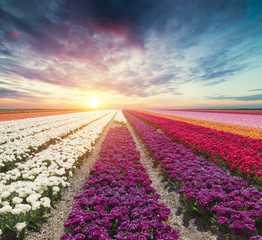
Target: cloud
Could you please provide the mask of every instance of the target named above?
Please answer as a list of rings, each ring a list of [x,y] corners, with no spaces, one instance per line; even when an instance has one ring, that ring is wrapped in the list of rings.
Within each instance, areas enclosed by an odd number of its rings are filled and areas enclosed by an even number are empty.
[[[0,55],[8,56],[12,56],[12,52],[11,52],[7,49],[1,49],[0,47]]]
[[[258,39],[262,37],[260,26],[261,21],[256,14],[250,15],[254,8],[251,1],[240,0],[237,5],[234,0],[219,0],[215,1],[203,0],[197,1],[185,0],[181,1],[135,0],[59,0],[55,1],[49,0],[39,2],[32,0],[2,0],[0,4],[0,54],[4,57],[0,58],[0,71],[1,75],[13,77],[19,76],[34,81],[40,81],[57,85],[81,89],[108,91],[128,96],[146,97],[166,93],[177,95],[181,85],[187,82],[201,82],[207,86],[215,85],[228,80],[232,76],[255,67],[249,59],[260,54],[261,50]]]
[[[12,99],[29,100],[35,100],[33,101],[39,100],[39,98],[33,95],[26,92],[14,90],[7,89],[5,88],[1,88],[0,86],[0,98],[8,98]]]
[[[171,80],[175,78],[173,77],[176,75],[172,74],[166,74],[162,75],[155,77],[151,80],[150,79],[150,84],[155,85],[161,85],[170,83]]]
[[[18,37],[19,35],[20,34],[16,31],[10,31],[6,33],[7,37],[11,38],[15,38],[14,39]]]
[[[232,97],[221,95],[223,96],[213,97],[206,97],[209,99],[219,100],[223,100],[230,99],[240,101],[262,101],[262,94],[254,94],[256,95],[240,96]]]
[[[262,89],[249,89],[251,90],[247,90],[250,91],[262,91]]]
[[[248,12],[248,6],[244,1],[240,1],[237,5],[232,3],[232,1],[220,0],[211,3],[210,1],[204,0],[198,2],[186,1],[168,1],[146,0],[142,1],[138,0],[91,0],[87,1],[83,0],[65,0],[55,1],[47,0],[40,4],[36,4],[34,0],[25,0],[22,5],[18,0],[5,0],[0,11],[0,22],[4,23],[5,28],[13,37],[15,33],[21,35],[26,34],[25,38],[30,46],[44,53],[49,53],[57,54],[63,52],[67,45],[66,41],[70,41],[70,31],[79,34],[82,32],[86,35],[91,38],[96,34],[101,34],[110,35],[115,38],[124,40],[126,46],[143,46],[147,38],[147,33],[153,29],[162,34],[173,32],[175,37],[173,39],[178,48],[187,48],[196,44],[200,35],[204,33],[214,22],[214,17],[220,17],[221,21],[219,27],[225,24],[229,24],[237,20]]]
[[[205,86],[213,86],[227,81],[224,79],[217,79],[219,80],[211,81],[207,81],[209,82],[202,84]]]

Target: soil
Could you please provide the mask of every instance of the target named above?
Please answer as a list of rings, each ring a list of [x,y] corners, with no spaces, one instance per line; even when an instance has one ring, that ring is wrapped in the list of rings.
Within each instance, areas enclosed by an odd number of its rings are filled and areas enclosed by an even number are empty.
[[[226,240],[230,239],[227,235],[208,225],[207,221],[198,215],[193,213],[183,212],[184,204],[180,199],[179,195],[176,190],[161,177],[161,169],[153,164],[154,159],[149,155],[146,147],[137,134],[129,122],[127,122],[127,126],[133,137],[136,143],[137,149],[141,154],[141,162],[144,166],[152,182],[152,186],[161,196],[160,201],[164,203],[171,211],[168,222],[171,226],[179,232],[180,236],[179,240]],[[111,121],[105,129],[99,139],[94,146],[93,150],[89,156],[83,160],[83,164],[75,172],[69,181],[71,185],[64,190],[60,202],[55,207],[50,210],[53,217],[49,218],[43,225],[41,232],[31,232],[28,236],[30,240],[59,240],[64,233],[64,229],[63,225],[71,211],[74,201],[74,195],[82,192],[82,187],[88,179],[89,173],[96,160],[98,160],[99,156],[98,154],[101,148],[101,145],[111,127],[122,126],[119,124]]]

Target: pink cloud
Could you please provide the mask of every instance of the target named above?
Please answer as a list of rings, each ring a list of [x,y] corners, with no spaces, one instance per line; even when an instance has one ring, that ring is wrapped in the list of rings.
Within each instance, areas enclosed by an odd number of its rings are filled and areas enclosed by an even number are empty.
[[[20,34],[16,31],[9,31],[8,33],[7,31],[7,36],[10,38],[17,38],[19,35]]]

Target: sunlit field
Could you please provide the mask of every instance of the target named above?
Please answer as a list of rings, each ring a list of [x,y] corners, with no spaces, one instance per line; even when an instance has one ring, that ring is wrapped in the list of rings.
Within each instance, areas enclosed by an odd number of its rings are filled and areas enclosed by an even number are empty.
[[[25,118],[0,122],[1,135],[0,150],[0,214],[1,239],[68,239],[183,239],[184,230],[191,237],[214,239],[221,235],[226,239],[260,239],[262,210],[262,165],[261,114],[201,112],[196,111],[152,110],[95,110],[70,113],[50,111],[35,113],[29,111],[10,113],[19,116],[30,116]],[[204,230],[199,232],[196,224],[185,225],[182,219],[189,218],[200,222]],[[247,119],[251,126],[246,126],[245,121],[239,122],[238,118]],[[89,104],[97,108],[97,100]],[[225,119],[231,123],[223,123]],[[176,215],[180,208],[181,214]]]

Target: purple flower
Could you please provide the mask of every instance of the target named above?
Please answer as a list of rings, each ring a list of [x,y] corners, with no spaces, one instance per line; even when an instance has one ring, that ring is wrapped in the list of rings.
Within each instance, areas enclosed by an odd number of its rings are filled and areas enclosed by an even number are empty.
[[[252,236],[248,239],[251,240],[262,240],[262,236]]]
[[[130,222],[128,221],[124,222],[123,221],[117,229],[120,231],[124,231],[128,229]]]
[[[195,196],[195,194],[193,193],[187,193],[185,196],[185,198],[189,200],[190,199],[194,198]]]
[[[79,232],[81,228],[81,226],[76,226],[78,227],[72,228],[72,231],[74,234]]]
[[[85,239],[85,235],[83,234],[76,234],[75,237],[76,240],[81,240]]]
[[[134,232],[141,228],[141,221],[137,219],[135,220],[133,220],[130,224],[128,228],[129,231]]]
[[[218,217],[217,219],[217,223],[222,224],[223,225],[228,223],[228,218],[224,217]]]
[[[230,228],[235,229],[244,229],[245,227],[245,223],[243,221],[237,220],[233,222],[230,226]]]
[[[116,240],[125,240],[126,238],[126,234],[123,232],[119,231],[116,235],[116,237],[115,235]]]
[[[116,206],[117,205],[120,203],[118,199],[115,197],[114,197],[110,199],[108,203],[110,205]]]
[[[102,233],[103,232],[101,228],[97,226],[95,226],[90,230],[92,231],[91,236],[94,237],[99,237]]]
[[[75,240],[75,239],[71,234],[69,235],[63,235],[60,240]]]
[[[86,191],[86,192],[89,196],[93,196],[97,193],[96,192],[95,188],[92,188]]]
[[[168,237],[172,235],[165,232],[177,232],[170,227],[166,228],[162,222],[163,220],[167,220],[170,210],[163,204],[157,203],[160,197],[150,185],[151,181],[145,171],[145,169],[138,160],[140,156],[136,149],[136,146],[130,133],[125,127],[121,128],[115,128],[110,130],[100,152],[100,159],[96,162],[84,187],[84,193],[76,195],[76,200],[72,211],[69,215],[69,219],[65,224],[72,231],[79,234],[80,228],[85,227],[83,233],[87,238],[105,240],[113,238],[118,239],[141,239],[154,238],[154,234],[147,231],[155,231],[157,229]],[[122,231],[130,231],[126,234]]]

